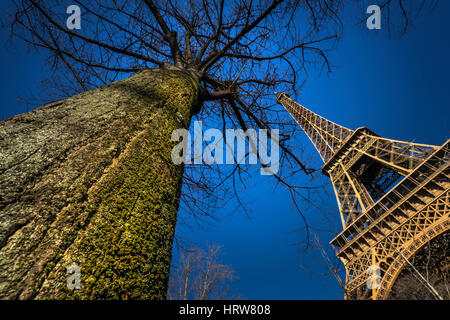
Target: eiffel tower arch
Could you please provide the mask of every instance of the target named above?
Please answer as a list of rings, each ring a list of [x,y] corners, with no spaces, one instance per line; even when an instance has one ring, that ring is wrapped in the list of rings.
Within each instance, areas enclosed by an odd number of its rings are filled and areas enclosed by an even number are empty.
[[[330,178],[337,201],[343,230],[329,243],[336,248],[336,253],[345,266],[346,272],[345,299],[386,299],[400,273],[409,262],[409,259],[434,238],[447,232],[450,228],[450,178],[449,174],[450,140],[439,146],[412,143],[383,138],[367,128],[362,127],[352,130],[327,120],[294,101],[285,92],[277,93],[277,100],[292,116],[310,139],[323,161],[322,173]]]

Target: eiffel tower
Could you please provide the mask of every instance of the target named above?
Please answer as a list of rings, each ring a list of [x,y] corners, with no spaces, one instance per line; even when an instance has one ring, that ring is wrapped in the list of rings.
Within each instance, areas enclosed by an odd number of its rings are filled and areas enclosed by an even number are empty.
[[[403,268],[410,263],[409,259],[427,243],[437,236],[448,232],[450,225],[449,213],[450,209],[449,174],[450,138],[441,146],[419,144],[382,138],[366,127],[351,130],[325,119],[292,100],[286,93],[280,92],[276,99],[293,117],[310,139],[323,161],[322,173],[330,178],[338,204],[343,230],[330,242],[346,269],[345,299],[387,299],[390,291]]]

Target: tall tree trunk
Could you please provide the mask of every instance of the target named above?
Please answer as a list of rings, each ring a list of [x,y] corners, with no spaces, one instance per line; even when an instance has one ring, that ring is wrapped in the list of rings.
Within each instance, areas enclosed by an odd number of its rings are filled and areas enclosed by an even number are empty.
[[[176,142],[171,142],[172,131],[177,128],[188,128],[191,117],[199,105],[199,87],[197,82],[184,71],[153,69],[139,72],[131,77],[75,96],[11,118],[0,123],[0,297],[5,299],[31,299],[100,299],[105,298],[164,299],[166,295],[175,225],[184,168],[171,162],[171,150]],[[66,284],[69,275],[66,268],[75,263],[81,270],[81,289],[70,289]]]

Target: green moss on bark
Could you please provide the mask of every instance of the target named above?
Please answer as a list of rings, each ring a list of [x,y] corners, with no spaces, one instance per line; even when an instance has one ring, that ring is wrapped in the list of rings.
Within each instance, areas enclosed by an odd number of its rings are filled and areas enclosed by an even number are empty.
[[[61,104],[47,106],[2,122],[0,134],[11,139],[2,145],[7,148],[0,157],[10,159],[0,180],[0,188],[9,178],[15,181],[5,194],[0,194],[0,233],[2,244],[0,251],[0,296],[4,298],[75,299],[165,299],[183,168],[172,163],[170,156],[174,143],[170,139],[173,130],[188,126],[193,112],[198,106],[199,85],[187,74],[176,70],[145,70],[131,77],[65,100]],[[81,268],[81,290],[69,290],[66,286],[67,275],[66,268],[74,262]],[[22,154],[12,155],[19,143],[26,146]],[[24,128],[21,132],[13,128],[18,124]],[[32,137],[21,137],[25,131]],[[32,143],[40,148],[35,152]]]

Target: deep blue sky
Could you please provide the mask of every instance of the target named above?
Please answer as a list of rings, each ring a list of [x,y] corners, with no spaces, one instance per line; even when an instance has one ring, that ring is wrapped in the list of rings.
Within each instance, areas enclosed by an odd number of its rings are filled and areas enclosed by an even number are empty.
[[[401,37],[389,35],[385,29],[378,31],[369,31],[362,26],[346,25],[344,35],[335,52],[331,54],[331,61],[336,67],[332,73],[312,76],[296,99],[302,104],[333,121],[352,129],[365,125],[383,137],[432,144],[441,144],[448,138],[450,129],[449,115],[450,97],[448,93],[450,68],[450,40],[447,34],[450,9],[450,1],[441,1],[436,10],[416,21],[408,33]],[[207,243],[217,243],[224,247],[223,263],[232,265],[240,278],[232,284],[234,291],[249,299],[342,299],[342,293],[335,279],[317,274],[324,271],[321,261],[299,253],[300,246],[295,244],[305,237],[299,230],[303,225],[286,192],[282,188],[273,190],[272,178],[255,175],[246,193],[240,195],[253,203],[249,218],[239,212],[218,222],[212,222],[206,230],[193,225],[191,230],[181,225],[177,226],[177,236],[195,241],[200,247],[206,247]],[[44,59],[17,43],[15,47],[7,46],[0,49],[0,69],[2,73],[0,89],[2,98],[0,120],[26,111],[26,107],[15,98],[31,92],[38,93],[38,82],[47,71],[41,67]],[[319,204],[333,219],[338,217],[338,209],[330,188],[320,196],[326,199]],[[301,203],[302,209],[310,221],[318,228],[325,222],[320,213]],[[311,145],[304,139],[309,154],[315,154]],[[324,244],[331,239],[327,234],[321,234]],[[3,30],[0,40],[4,43],[7,33]],[[227,212],[227,207],[221,212],[213,213],[220,216]],[[314,164],[320,166],[319,158],[315,157]],[[178,259],[178,252],[174,249],[174,260]],[[0,10],[8,5],[2,2]],[[308,272],[302,265],[314,270]]]

